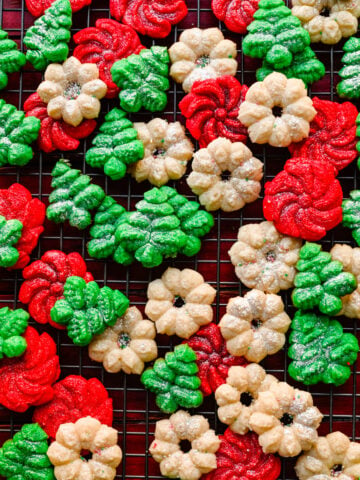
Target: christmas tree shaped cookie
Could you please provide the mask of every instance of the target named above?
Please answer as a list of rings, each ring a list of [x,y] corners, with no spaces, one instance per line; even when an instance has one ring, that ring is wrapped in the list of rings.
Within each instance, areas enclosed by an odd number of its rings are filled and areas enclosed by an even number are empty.
[[[6,441],[0,449],[0,475],[10,480],[55,480],[54,469],[50,461],[47,456],[48,444],[48,436],[39,425],[34,423],[24,425],[18,433],[16,433],[12,439]]]
[[[357,244],[360,246],[360,190],[355,190],[350,192],[350,199],[343,200],[342,205],[343,218],[342,220],[343,226],[352,229],[352,235]]]
[[[129,299],[119,291],[112,289],[106,286],[100,288],[97,283],[93,281],[86,283],[86,280],[80,277],[73,276],[67,278],[64,288],[64,299],[57,300],[51,311],[51,318],[53,322],[67,326],[67,333],[75,345],[84,346],[90,343],[94,335],[99,335],[109,326],[113,326],[117,319],[124,314],[129,305]]]
[[[20,70],[24,66],[26,62],[26,58],[24,54],[18,50],[17,44],[12,40],[8,38],[8,33],[0,28],[0,90],[6,87],[8,83],[8,74],[16,72]]]
[[[24,38],[24,43],[27,48],[26,59],[38,70],[45,70],[50,63],[61,63],[65,61],[68,56],[69,52],[68,42],[70,41],[71,35],[70,31],[72,23],[72,12],[71,5],[69,0],[57,0],[45,11],[44,15],[36,20],[33,26],[28,29]]]
[[[304,246],[300,249],[300,258],[296,265],[298,272],[295,276],[294,283],[296,288],[292,291],[292,299],[294,306],[302,310],[309,310],[318,307],[321,312],[328,315],[335,315],[340,312],[342,305],[341,297],[351,293],[357,288],[357,281],[354,275],[348,272],[344,272],[342,263],[331,259],[330,253],[322,251],[321,245],[314,243],[306,242]]]
[[[342,80],[337,84],[337,91],[340,97],[346,97],[352,99],[356,99],[360,98],[360,38],[352,37],[344,43],[343,49],[345,53],[342,58],[342,63],[345,65],[340,69],[339,74]]]
[[[7,220],[2,216],[0,214],[0,267],[4,267],[7,268],[15,265],[19,258],[19,252],[16,247],[16,243],[17,244],[21,236],[23,225],[19,220],[13,219]]]
[[[197,375],[198,369],[196,362],[196,354],[186,343],[175,347],[173,352],[168,352],[165,357],[157,359],[152,367],[146,370],[141,377],[141,381],[147,389],[156,394],[156,404],[164,413],[174,413],[179,407],[186,408],[196,408],[200,406],[203,400],[203,396],[200,390],[201,381]]]
[[[291,325],[292,330],[289,338],[290,344],[288,354],[292,361],[289,366],[288,370],[290,375],[297,381],[302,382],[306,385],[315,384],[321,382],[338,386],[346,382],[351,373],[350,366],[355,362],[359,349],[359,345],[355,336],[350,333],[344,333],[341,324],[337,321],[328,317],[311,312],[297,311]]]
[[[114,180],[121,179],[125,174],[128,165],[142,159],[144,154],[144,148],[142,142],[137,139],[138,135],[131,121],[126,118],[126,113],[120,109],[114,108],[105,116],[105,120],[100,128],[100,132],[93,140],[94,147],[89,149],[86,154],[86,162],[93,167],[103,168],[105,174]]]
[[[70,225],[81,230],[90,225],[91,221],[91,216],[90,211],[98,207],[101,203],[106,194],[100,186],[92,184],[89,176],[82,174],[80,170],[72,169],[68,161],[61,159],[56,164],[51,173],[52,177],[51,185],[53,190],[49,197],[49,204],[46,213],[48,219],[57,223],[69,221]]]
[[[121,107],[128,112],[138,112],[142,107],[152,112],[163,110],[167,103],[167,96],[165,92],[170,86],[168,77],[169,69],[169,55],[166,47],[154,46],[149,49],[142,49],[139,54],[133,54],[114,63],[111,69],[112,78],[114,82],[121,90],[119,95]]]
[[[28,325],[29,315],[25,310],[21,309],[12,310],[7,307],[0,308],[0,360],[5,357],[10,358],[20,356],[25,352],[27,345],[26,339],[22,336]]]

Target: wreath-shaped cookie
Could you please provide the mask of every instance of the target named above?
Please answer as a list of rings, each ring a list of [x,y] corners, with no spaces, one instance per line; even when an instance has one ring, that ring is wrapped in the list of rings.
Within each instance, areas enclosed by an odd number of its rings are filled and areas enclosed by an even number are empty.
[[[280,234],[275,228],[273,222],[262,222],[258,224],[248,224],[240,227],[238,234],[237,241],[228,252],[232,263],[235,267],[235,272],[239,279],[249,288],[255,288],[268,293],[276,293],[280,290],[285,290],[291,288],[294,284],[294,279],[296,271],[295,266],[299,258],[299,253],[302,242],[298,239]]]
[[[319,437],[309,452],[307,452],[300,457],[297,462],[295,468],[299,480],[318,479],[330,480],[336,478],[345,480],[356,479],[360,477],[360,444],[355,442],[351,442],[348,437],[339,431],[335,431],[324,437]]]
[[[223,336],[225,338],[228,351],[235,356],[244,356],[247,360],[258,363],[268,355],[276,354],[285,344],[285,334],[290,325],[291,320],[284,310],[284,305],[280,296],[272,294],[266,294],[259,290],[254,289],[248,292],[244,297],[238,296],[229,300],[226,310],[226,314],[222,318],[219,325]]]
[[[294,142],[298,142],[309,135],[310,123],[316,114],[311,98],[307,96],[307,92],[303,81],[295,78],[288,79],[284,74],[273,72],[261,82],[256,82],[251,86],[246,94],[245,101],[240,105],[238,118],[248,129],[249,136],[252,142],[262,144],[268,143],[276,147],[285,147]],[[282,116],[274,116],[274,107],[280,107]]]
[[[217,138],[206,147],[196,152],[192,164],[192,171],[187,179],[187,183],[195,194],[199,196],[199,201],[209,211],[221,209],[224,211],[229,212],[241,209],[247,203],[255,201],[259,196],[261,188],[260,182],[263,175],[263,165],[261,161],[254,157],[250,149],[240,142],[233,143],[226,138]],[[223,180],[221,176],[229,171],[229,178]]]
[[[75,423],[67,423],[60,425],[56,435],[56,441],[51,444],[47,452],[47,454],[51,462],[55,467],[54,472],[56,480],[66,480],[70,478],[78,479],[83,478],[89,480],[114,480],[117,466],[121,463],[122,457],[122,452],[118,444],[118,433],[115,429],[100,423],[100,421],[89,416],[77,420]],[[84,450],[89,451],[92,455],[90,460],[86,461],[81,455]]]
[[[147,180],[152,184],[159,187],[169,182],[169,180],[178,180],[185,174],[188,161],[192,158],[194,147],[192,143],[186,136],[184,127],[178,122],[169,123],[164,119],[156,118],[147,123],[142,122],[134,123],[133,127],[137,130],[138,138],[142,143],[144,147],[144,155],[142,159],[130,165],[128,170],[137,181],[140,182]]]
[[[309,33],[311,42],[320,42],[326,44],[336,44],[343,38],[350,37],[356,33],[358,26],[358,18],[360,15],[360,0],[292,0],[292,14],[299,18],[303,26]],[[329,9],[329,16],[323,15],[323,11]]]
[[[168,268],[164,273],[161,278],[153,281],[149,284],[147,292],[148,300],[145,308],[145,312],[148,317],[155,322],[156,326],[157,332],[168,335],[176,335],[182,338],[188,338],[196,332],[202,326],[211,322],[213,318],[213,311],[211,305],[214,300],[217,291],[207,283],[205,283],[202,275],[194,270],[188,269],[181,270],[174,268]]]
[[[92,360],[103,363],[105,370],[112,373],[116,373],[122,370],[128,374],[136,374],[140,375],[144,370],[145,362],[149,362],[153,360],[157,357],[157,345],[154,339],[156,335],[155,325],[151,321],[143,319],[141,312],[135,307],[130,307],[126,311],[124,315],[118,318],[115,324],[93,339],[88,348],[89,355]]]
[[[237,68],[237,63],[236,59],[237,53],[236,45],[233,41],[225,39],[220,29],[216,28],[201,29],[197,28],[185,29],[180,36],[179,41],[173,44],[169,49],[169,54],[172,65],[170,71],[170,75],[177,83],[181,83],[184,91],[189,92],[194,82],[226,75],[230,75],[235,76]]]
[[[249,429],[249,421],[253,411],[255,402],[260,392],[268,390],[271,384],[279,382],[274,376],[267,374],[261,366],[255,363],[252,363],[245,367],[241,366],[234,366],[229,369],[228,375],[226,383],[217,388],[215,394],[215,398],[219,407],[217,413],[221,422],[229,425],[232,431],[241,434],[247,433]]]
[[[215,469],[217,465],[215,454],[219,447],[220,443],[220,439],[216,436],[214,431],[210,429],[208,421],[205,417],[198,415],[191,416],[188,412],[180,410],[168,419],[161,420],[156,423],[155,438],[150,446],[149,450],[154,460],[160,464],[161,475],[171,478],[178,478],[181,480],[198,480],[202,475]],[[180,442],[185,440],[191,443],[191,447],[190,451],[186,453],[181,450]]]

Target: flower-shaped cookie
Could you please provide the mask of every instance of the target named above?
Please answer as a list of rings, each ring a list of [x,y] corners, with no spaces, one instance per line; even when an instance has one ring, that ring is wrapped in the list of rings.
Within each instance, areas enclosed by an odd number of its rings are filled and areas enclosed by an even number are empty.
[[[136,374],[140,375],[144,369],[144,363],[154,360],[157,356],[157,345],[155,341],[156,332],[154,324],[148,320],[144,320],[140,311],[135,307],[129,307],[124,315],[118,318],[114,326],[107,328],[102,334],[95,336],[88,348],[90,358],[95,361],[103,363],[105,370],[112,373],[116,373],[122,370],[128,374]]]
[[[342,219],[342,206],[343,195],[340,183],[335,177],[337,172],[333,167],[326,162],[312,158],[299,157],[290,159],[286,163],[283,169],[272,181],[265,184],[265,195],[263,203],[263,212],[266,219],[273,222],[278,231],[284,234],[312,241],[320,240],[330,230],[340,223]]]
[[[210,143],[207,147],[196,152],[192,164],[192,171],[187,179],[187,183],[195,194],[199,196],[199,201],[209,211],[221,209],[224,211],[229,212],[241,209],[245,204],[255,201],[259,196],[261,188],[260,182],[263,175],[263,165],[261,161],[254,157],[250,149],[240,142],[233,143],[229,140],[225,138],[218,138]],[[222,176],[225,172],[230,172],[228,180],[223,180]]]
[[[274,354],[280,350],[285,343],[285,334],[290,326],[291,320],[284,310],[284,305],[280,296],[273,294],[266,294],[259,290],[254,289],[250,291],[243,297],[238,296],[229,300],[226,311],[219,324],[222,334],[226,341],[227,350],[233,355],[238,356],[244,356],[247,360],[258,363],[268,355]]]
[[[115,429],[100,423],[100,421],[89,416],[77,420],[75,423],[65,423],[59,426],[56,436],[56,441],[51,444],[47,452],[47,454],[51,462],[55,467],[54,472],[56,480],[81,479],[94,480],[114,480],[117,466],[121,463],[122,457],[122,452],[118,444],[118,433]],[[87,461],[82,457],[82,450],[91,452],[91,459]]]
[[[138,138],[144,146],[144,158],[130,165],[128,170],[137,181],[140,182],[147,180],[152,184],[159,187],[165,184],[170,180],[176,180],[182,177],[186,171],[187,162],[192,158],[194,147],[191,141],[186,137],[184,127],[178,122],[169,123],[165,120],[160,118],[156,118],[147,123],[140,122],[133,125],[138,133]]]
[[[186,126],[194,138],[198,140],[201,148],[205,147],[211,142],[219,137],[224,137],[229,139],[233,142],[245,142],[247,138],[247,128],[238,120],[239,106],[244,100],[248,87],[245,85],[241,85],[237,79],[228,75],[211,79],[195,82],[190,92],[180,101],[179,106],[181,112],[186,119]]]
[[[336,315],[344,315],[350,318],[360,318],[360,248],[353,248],[349,245],[345,244],[335,244],[330,251],[332,260],[340,261],[343,265],[345,272],[350,272],[356,277],[358,285],[356,289],[350,294],[342,297],[342,310]]]
[[[255,288],[268,293],[276,293],[280,290],[285,290],[293,287],[296,270],[295,265],[299,258],[299,251],[302,244],[301,240],[280,234],[276,229],[272,222],[262,222],[259,224],[248,224],[241,227],[238,232],[238,239],[228,252],[232,263],[235,267],[235,272],[239,279],[249,288]]]
[[[212,0],[211,7],[214,14],[219,20],[223,21],[228,29],[234,32],[243,34],[247,32],[247,27],[253,20],[254,14],[258,8],[259,0]]]
[[[202,275],[194,270],[188,269],[181,270],[174,268],[168,268],[164,273],[161,278],[153,281],[149,284],[147,292],[148,301],[145,308],[145,312],[148,317],[155,322],[158,333],[169,335],[176,335],[182,338],[188,338],[196,332],[202,326],[211,322],[213,318],[213,311],[211,305],[214,300],[217,291],[207,283],[205,283]]]
[[[343,38],[350,37],[356,33],[358,26],[358,18],[360,15],[360,0],[292,0],[292,14],[299,18],[303,26],[310,33],[311,42],[321,42],[325,44],[336,44]],[[329,16],[322,15],[322,11],[329,9]]]
[[[267,391],[260,392],[257,399],[254,403],[253,410],[249,422],[250,428],[259,435],[259,442],[265,453],[279,453],[280,456],[287,457],[292,457],[296,456],[303,450],[309,450],[318,438],[317,431],[323,417],[318,408],[313,406],[313,399],[310,393],[302,390],[296,389],[284,382],[276,382],[271,385]]]
[[[335,431],[324,437],[319,437],[309,452],[307,452],[300,457],[297,462],[295,468],[299,480],[317,479],[329,480],[336,478],[343,480],[354,480],[360,478],[360,443],[352,442],[341,431]]]
[[[310,127],[309,123],[316,116],[316,111],[313,106],[311,98],[307,96],[307,92],[303,81],[295,78],[288,79],[284,74],[273,72],[261,82],[257,82],[251,86],[246,94],[245,101],[240,106],[238,118],[248,129],[249,136],[252,142],[261,144],[268,143],[273,146],[280,147],[285,147],[294,142],[298,142],[309,135]],[[273,107],[280,107],[282,116],[274,116]]]
[[[45,79],[38,87],[37,92],[42,101],[47,104],[47,112],[49,116],[57,120],[63,119],[67,123],[75,127],[79,125],[83,119],[93,119],[98,117],[101,105],[99,100],[105,96],[107,91],[107,87],[105,83],[99,79],[99,71],[97,65],[92,63],[88,63],[82,64],[76,57],[70,57],[62,64],[50,64],[47,68],[44,75]]]
[[[177,83],[181,83],[184,91],[189,92],[194,82],[226,75],[230,75],[235,76],[237,68],[237,63],[236,59],[237,53],[236,45],[233,41],[225,39],[220,29],[216,28],[201,29],[197,28],[185,29],[180,36],[179,41],[173,44],[169,50],[169,54],[172,65],[170,71],[170,75]]]
[[[26,5],[30,13],[35,17],[42,16],[45,10],[49,8],[54,1],[55,0],[25,0]],[[90,5],[92,0],[70,0],[71,8],[73,12],[76,12],[88,5]]]
[[[217,465],[215,456],[220,444],[220,440],[210,428],[207,419],[200,415],[196,415],[192,416],[187,412],[180,410],[168,419],[161,420],[156,423],[155,438],[150,446],[149,450],[154,460],[160,464],[161,475],[171,478],[178,478],[181,480],[198,480],[202,475],[215,469]],[[191,449],[186,453],[182,450],[180,445],[181,441],[187,441],[191,443]]]
[[[239,365],[243,365],[247,363],[243,357],[239,356],[234,356],[229,353],[226,347],[226,343],[217,324],[212,323],[202,328],[188,340],[184,342],[188,344],[196,354],[196,362],[199,370],[198,375],[201,381],[201,390],[205,397],[216,391],[219,386],[225,383],[228,375],[228,371],[231,366]]]
[[[234,366],[229,369],[228,376],[225,384],[221,385],[215,392],[215,398],[219,407],[217,413],[220,421],[230,426],[231,430],[240,434],[245,434],[249,429],[249,420],[253,412],[255,402],[260,392],[268,390],[272,384],[279,382],[276,378],[266,373],[264,369],[255,362],[245,367],[239,366]]]

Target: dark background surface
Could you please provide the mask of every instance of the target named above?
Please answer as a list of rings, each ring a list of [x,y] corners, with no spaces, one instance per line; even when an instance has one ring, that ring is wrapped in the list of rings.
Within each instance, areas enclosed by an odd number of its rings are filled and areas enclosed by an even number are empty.
[[[97,282],[122,290],[130,298],[131,304],[145,310],[147,282],[159,277],[169,265],[196,269],[218,290],[214,310],[215,322],[219,321],[230,298],[246,292],[237,279],[227,253],[236,238],[237,230],[242,224],[262,221],[262,195],[257,201],[234,213],[214,212],[215,226],[205,239],[199,255],[193,258],[178,257],[151,271],[138,264],[125,268],[111,261],[98,261],[88,257],[86,249],[89,231],[81,232],[66,225],[58,226],[46,220],[45,231],[32,257],[33,261],[50,249],[60,249],[67,253],[77,251],[83,255]],[[100,364],[90,361],[86,349],[74,346],[64,332],[34,324],[39,332],[47,331],[57,343],[61,366],[61,379],[70,374],[80,374],[87,378],[98,377],[104,384],[114,402],[114,426],[119,432],[119,442],[125,457],[118,471],[118,479],[161,479],[160,470],[147,451],[152,440],[156,421],[165,417],[154,404],[154,396],[143,389],[138,377],[106,373]],[[47,204],[51,181],[50,172],[58,158],[68,158],[73,166],[88,174],[123,206],[132,209],[134,205],[151,186],[148,182],[138,184],[128,176],[116,182],[105,177],[101,171],[92,169],[85,163],[84,154],[90,146],[96,132],[82,143],[78,150],[73,152],[46,154],[36,150],[34,158],[25,168],[3,168],[0,173],[0,187],[5,188],[18,181]],[[344,386],[337,388],[321,385],[310,387],[316,404],[325,416],[318,433],[325,434],[338,429],[356,440],[360,440],[360,388],[359,362],[353,366],[353,375]],[[238,80],[250,86],[255,80],[255,71],[260,62],[241,55],[242,36],[226,30],[213,15],[210,8],[211,0],[188,0],[189,14],[172,32],[167,39],[154,41],[141,37],[142,43],[147,46],[158,44],[170,46],[184,29],[196,26],[203,28],[220,26],[226,37],[236,42],[238,47]],[[322,99],[339,100],[336,95],[337,73],[341,67],[342,42],[332,47],[316,44],[311,46],[326,66],[326,76],[311,87],[311,96],[317,95]],[[22,0],[0,0],[0,24],[21,47],[25,31],[34,21]],[[35,91],[43,75],[33,71],[28,63],[23,70],[10,76],[8,88],[0,92],[0,97],[20,108],[28,96]],[[290,155],[287,149],[276,149],[268,146],[250,145],[255,155],[264,162],[264,183],[279,172]],[[92,5],[73,15],[73,32],[95,24],[96,19],[109,17],[108,0],[93,0]],[[0,306],[21,307],[16,299],[22,279],[21,272],[13,273],[0,270]],[[13,413],[0,407],[0,445],[26,423],[31,421],[32,409],[23,414]],[[296,386],[287,374],[287,361],[286,348],[262,363],[266,370]],[[172,84],[168,96],[168,105],[165,112],[157,114],[171,121],[179,120],[184,123],[177,106],[184,94],[180,86]],[[339,178],[346,198],[358,185],[359,174],[355,162],[340,172]],[[217,420],[215,399],[210,395],[196,412],[206,416],[217,433],[222,433],[226,427]],[[354,244],[349,230],[337,227],[322,242],[327,251],[336,242]],[[181,340],[174,337],[158,336],[159,355],[162,356]],[[296,479],[293,468],[294,460],[286,460],[280,478],[290,480]],[[357,334],[357,320],[341,318],[346,331]],[[179,192],[193,198],[184,178],[175,183]],[[106,112],[119,102],[102,100],[102,113],[98,123],[100,125]],[[131,116],[132,120],[148,121],[154,116],[145,112]],[[290,317],[294,313],[289,294],[282,292]]]

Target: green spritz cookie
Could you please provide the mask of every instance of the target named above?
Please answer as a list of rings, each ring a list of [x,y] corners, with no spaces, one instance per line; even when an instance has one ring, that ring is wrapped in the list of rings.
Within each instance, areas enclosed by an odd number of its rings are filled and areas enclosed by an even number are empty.
[[[27,343],[25,339],[22,335],[28,326],[29,314],[25,310],[21,309],[12,310],[7,307],[0,308],[0,359],[6,357],[10,358],[20,356],[24,353],[27,347]]]
[[[16,72],[20,70],[24,66],[26,62],[26,58],[24,54],[20,51],[18,49],[17,43],[8,38],[8,33],[0,28],[0,90],[5,88],[8,83],[8,74]]]
[[[360,98],[360,38],[352,37],[343,45],[344,54],[341,60],[344,65],[339,71],[339,75],[342,80],[337,85],[337,91],[340,97],[346,97],[352,99],[356,99]]]
[[[197,375],[198,369],[196,362],[196,353],[186,344],[182,344],[175,347],[173,352],[169,352],[165,355],[165,359],[161,358],[157,359],[152,367],[144,371],[141,377],[141,381],[147,389],[156,394],[156,404],[164,413],[174,413],[179,407],[186,408],[197,408],[202,404],[203,396],[200,390],[201,381]]]
[[[91,224],[91,210],[99,207],[105,196],[105,192],[100,186],[92,184],[89,176],[82,174],[80,170],[72,169],[70,163],[66,160],[61,159],[56,164],[51,173],[52,177],[51,185],[54,190],[49,197],[49,204],[46,213],[48,219],[57,223],[61,223],[68,220],[70,225],[80,230],[84,229]]]
[[[336,315],[342,308],[342,297],[351,293],[357,288],[357,282],[355,276],[348,272],[343,272],[343,264],[339,261],[332,260],[330,253],[322,251],[321,245],[314,243],[307,242],[300,250],[299,256],[300,258],[296,265],[298,272],[295,276],[294,283],[296,288],[292,291],[292,299],[294,306],[302,310],[307,310],[312,309],[317,306],[322,313],[329,315]]]
[[[67,333],[75,345],[84,346],[89,344],[94,336],[102,333],[108,326],[112,326],[116,322],[117,318],[122,316],[125,312],[129,305],[129,300],[124,294],[117,290],[114,290],[106,286],[100,288],[96,282],[92,281],[88,283],[81,277],[73,276],[67,278],[64,287],[64,298],[57,301],[51,311],[51,319],[56,323],[67,326]]]
[[[359,348],[358,340],[352,333],[344,333],[341,325],[338,321],[323,315],[318,315],[312,312],[297,311],[291,325],[292,330],[289,338],[290,346],[288,350],[289,357],[293,360],[290,364],[288,369],[289,373],[294,379],[307,385],[315,384],[322,382],[338,386],[343,384],[347,381],[351,374],[350,366],[355,362]]]
[[[16,109],[16,107],[7,103],[1,99],[0,102],[0,167],[7,165],[13,165],[24,166],[32,159],[34,154],[30,144],[36,140],[38,136],[40,128],[40,120],[34,116],[25,117],[25,113]]]
[[[121,90],[119,95],[121,107],[128,112],[138,112],[142,107],[152,112],[163,110],[167,103],[167,96],[165,92],[170,86],[168,77],[169,71],[169,55],[166,47],[154,46],[149,49],[142,49],[139,54],[133,54],[128,57],[115,62],[111,68],[112,78],[114,82]]]
[[[63,63],[69,55],[69,49],[68,44],[71,38],[72,14],[71,4],[69,0],[57,0],[45,11],[44,15],[37,19],[34,24],[28,29],[24,38],[24,43],[27,48],[26,59],[38,70],[45,70],[50,63]]]
[[[35,424],[25,424],[18,433],[15,434],[13,438],[5,442],[0,450],[0,475],[10,480],[55,480],[54,469],[50,461],[47,456],[48,444],[48,436],[40,426]]]
[[[352,235],[357,244],[360,246],[360,190],[354,190],[350,192],[350,199],[344,199],[342,203],[342,209],[343,215],[342,222],[343,226],[352,229]]]
[[[15,219],[7,220],[2,216],[0,214],[0,267],[8,268],[14,265],[18,261],[19,257],[19,253],[15,245],[16,245],[19,240],[21,236],[23,225],[19,220]]]
[[[124,177],[128,165],[142,159],[144,155],[144,147],[141,141],[137,137],[137,132],[133,127],[132,122],[126,118],[126,113],[120,109],[114,108],[105,116],[105,120],[100,129],[100,133],[93,140],[94,147],[89,149],[86,154],[86,161],[90,166],[103,169],[105,174],[109,176],[112,180],[117,180]]]

